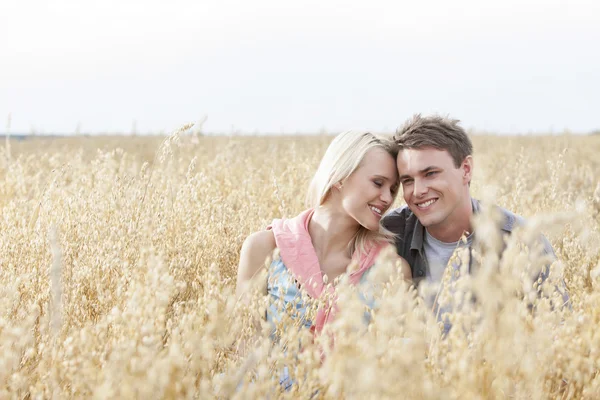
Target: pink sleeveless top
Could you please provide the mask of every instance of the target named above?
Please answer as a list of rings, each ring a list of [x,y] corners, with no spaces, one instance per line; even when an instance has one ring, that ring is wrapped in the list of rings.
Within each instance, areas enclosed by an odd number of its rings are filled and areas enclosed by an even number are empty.
[[[308,231],[308,225],[315,209],[308,209],[292,219],[275,219],[267,229],[272,229],[281,259],[289,271],[310,297],[317,299],[322,295],[327,286],[323,281],[321,268]],[[358,269],[349,275],[350,283],[357,284],[365,272],[375,263],[375,259],[386,244],[371,244],[365,253],[359,256],[355,253],[352,259],[358,262]],[[325,324],[333,319],[337,308],[337,304],[328,304],[327,308],[318,310],[314,326],[316,332],[320,332]]]

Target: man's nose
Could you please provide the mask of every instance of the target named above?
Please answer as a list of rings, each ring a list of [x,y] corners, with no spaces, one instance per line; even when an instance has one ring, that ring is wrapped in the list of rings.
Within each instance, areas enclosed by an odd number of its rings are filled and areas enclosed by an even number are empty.
[[[416,197],[421,197],[425,195],[427,193],[428,189],[427,185],[425,183],[415,179],[413,186],[413,195]]]

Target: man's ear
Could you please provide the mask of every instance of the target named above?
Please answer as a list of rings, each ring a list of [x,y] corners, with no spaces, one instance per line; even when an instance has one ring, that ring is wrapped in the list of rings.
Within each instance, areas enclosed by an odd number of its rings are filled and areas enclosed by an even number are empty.
[[[461,166],[463,175],[463,182],[469,184],[470,184],[472,177],[473,170],[474,166],[473,161],[473,157],[469,154],[463,161]]]

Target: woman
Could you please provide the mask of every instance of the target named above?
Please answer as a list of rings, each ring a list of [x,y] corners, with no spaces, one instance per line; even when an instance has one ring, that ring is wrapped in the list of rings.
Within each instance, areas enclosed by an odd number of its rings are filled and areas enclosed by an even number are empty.
[[[365,132],[347,131],[337,136],[329,146],[310,185],[307,200],[311,207],[293,219],[275,220],[267,230],[254,233],[247,238],[242,246],[237,281],[237,294],[241,297],[275,249],[279,249],[279,258],[275,258],[269,267],[267,293],[274,301],[279,300],[296,310],[295,316],[301,319],[300,324],[319,332],[331,317],[331,308],[319,310],[314,322],[305,316],[306,307],[301,298],[302,291],[315,300],[328,291],[327,286],[343,274],[352,262],[358,267],[349,274],[349,282],[356,284],[374,263],[377,256],[384,247],[389,245],[393,236],[380,226],[380,219],[393,203],[398,189],[398,173],[396,167],[397,148],[394,143]],[[272,304],[267,311],[268,321],[279,320],[279,309]],[[409,265],[401,259],[404,278],[409,280],[411,276]]]

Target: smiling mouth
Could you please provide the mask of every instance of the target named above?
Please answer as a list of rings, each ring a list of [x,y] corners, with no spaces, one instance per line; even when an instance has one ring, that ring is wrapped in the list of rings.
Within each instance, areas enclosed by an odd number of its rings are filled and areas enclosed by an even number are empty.
[[[420,209],[426,209],[432,205],[439,199],[435,198],[434,198],[427,201],[420,203],[415,203],[416,206]]]
[[[369,207],[373,212],[375,214],[380,217],[382,217],[381,216],[383,212],[380,208],[370,205],[369,206]]]

